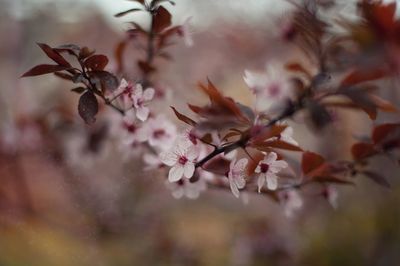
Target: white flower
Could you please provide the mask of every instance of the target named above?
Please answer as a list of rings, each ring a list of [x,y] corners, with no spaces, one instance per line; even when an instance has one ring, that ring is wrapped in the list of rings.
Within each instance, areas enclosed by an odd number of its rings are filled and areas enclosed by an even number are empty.
[[[121,103],[122,104],[124,109],[128,109],[128,108],[132,107],[133,103],[132,96],[134,88],[134,84],[133,86],[132,82],[128,82],[124,79],[122,79],[119,86],[112,94],[111,100],[112,99],[118,99]]]
[[[283,201],[285,214],[288,217],[292,217],[294,212],[300,210],[303,205],[303,201],[299,193],[295,190],[284,191],[281,195]]]
[[[155,92],[154,88],[149,88],[145,90],[144,91],[141,84],[137,84],[135,89],[132,94],[133,106],[134,106],[136,110],[136,114],[137,118],[143,121],[147,120],[148,117],[150,112],[149,108],[147,107],[147,103],[153,99]]]
[[[276,190],[278,186],[277,176],[276,174],[289,165],[284,161],[282,160],[277,160],[277,154],[274,152],[270,152],[265,156],[263,160],[260,161],[255,170],[255,172],[259,174],[258,177],[258,191],[260,192],[266,181],[268,189],[272,190]]]
[[[183,37],[185,45],[189,47],[193,46],[194,42],[193,41],[191,27],[191,23],[190,23],[192,18],[190,17],[186,19],[180,27],[178,33],[179,35]]]
[[[120,128],[122,131],[120,136],[121,138],[122,143],[130,145],[139,141],[139,128],[135,123],[135,114],[133,110],[130,110],[125,113],[121,123]]]
[[[161,152],[160,157],[161,161],[166,165],[172,167],[169,172],[168,179],[171,182],[175,182],[182,179],[182,177],[190,178],[193,176],[195,169],[195,160],[198,156],[197,151],[194,146],[188,145],[179,141],[177,141],[172,150],[165,152]]]
[[[159,148],[159,149],[164,151],[170,149],[172,145],[173,145],[177,135],[177,130],[174,124],[169,121],[164,115],[160,115],[154,118],[150,118],[143,126],[138,133],[141,142],[149,141],[148,142],[150,146]]]
[[[177,182],[173,182],[173,183],[167,181],[166,184],[167,188],[172,191],[172,194],[174,198],[179,199],[183,197],[186,197],[190,199],[194,199],[198,198],[201,192],[205,190],[207,188],[205,180],[204,180],[200,178],[194,182],[190,182],[192,181],[188,179],[182,179]]]
[[[279,107],[291,96],[290,89],[290,84],[285,72],[284,71],[281,66],[274,65],[272,64],[268,64],[264,73],[258,73],[246,70],[245,71],[244,80],[247,85],[250,89],[256,96],[257,104],[258,109],[262,109],[263,111],[267,111]]]
[[[248,161],[246,158],[243,158],[239,160],[238,161],[234,160],[230,163],[230,168],[228,174],[227,172],[227,177],[228,177],[231,190],[235,197],[239,198],[239,193],[240,195],[239,189],[241,189],[245,187],[245,172]]]

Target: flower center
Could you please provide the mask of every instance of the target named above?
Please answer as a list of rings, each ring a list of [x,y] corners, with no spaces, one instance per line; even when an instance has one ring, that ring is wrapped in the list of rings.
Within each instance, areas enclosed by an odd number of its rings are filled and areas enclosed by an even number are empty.
[[[178,160],[179,164],[184,165],[188,162],[188,158],[185,156],[180,156]]]
[[[195,134],[191,133],[190,132],[188,136],[190,141],[195,145],[197,144],[197,136],[196,138]]]
[[[130,133],[134,133],[136,130],[136,128],[134,124],[129,124],[125,122],[124,121],[123,127]]]
[[[268,172],[269,168],[269,165],[264,163],[263,162],[260,166],[262,174],[263,173],[264,173]]]
[[[272,97],[277,97],[275,96],[279,95],[280,92],[280,88],[279,84],[275,83],[271,84],[268,88],[269,95]]]
[[[158,138],[162,137],[165,133],[165,130],[163,129],[158,129],[153,132],[153,136],[154,138]]]

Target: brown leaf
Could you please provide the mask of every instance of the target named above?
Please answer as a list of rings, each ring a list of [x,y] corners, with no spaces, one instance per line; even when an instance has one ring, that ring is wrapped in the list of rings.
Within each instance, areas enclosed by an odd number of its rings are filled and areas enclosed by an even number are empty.
[[[302,164],[301,162],[302,168],[302,172],[306,175],[310,173],[312,171],[320,167],[325,163],[325,159],[320,155],[312,152],[307,152],[304,152],[302,158]]]
[[[364,159],[377,153],[377,152],[375,149],[373,144],[361,142],[359,143],[357,143],[352,146],[351,151],[352,155],[355,160],[359,160]]]
[[[171,15],[169,11],[162,6],[159,6],[157,10],[155,15],[153,15],[153,26],[152,30],[157,33],[159,33],[170,26],[172,22],[171,21],[172,16]]]
[[[69,66],[51,65],[45,64],[41,64],[43,65],[38,65],[34,67],[22,75],[21,77],[26,77],[37,76],[52,73],[67,70],[71,68]]]
[[[84,65],[88,68],[92,70],[104,70],[109,61],[107,57],[108,56],[97,54],[99,55],[93,55],[89,57],[84,61]]]
[[[60,66],[71,67],[70,63],[64,59],[65,58],[61,55],[55,50],[46,44],[42,43],[37,43],[38,46],[44,51],[46,55]]]
[[[156,68],[144,61],[138,61],[138,65],[139,67],[143,72],[144,73],[150,73],[155,71],[156,69]]]
[[[287,128],[287,125],[274,125],[270,127],[263,127],[257,126],[252,128],[250,135],[252,136],[251,140],[251,144],[254,145],[262,144],[264,141],[269,139],[273,137],[279,137],[282,132]]]
[[[188,117],[184,115],[179,112],[173,107],[171,105],[171,107],[175,114],[178,119],[183,122],[194,127],[198,124],[195,121]]]
[[[351,72],[341,81],[341,85],[345,86],[349,86],[358,84],[362,82],[371,81],[383,78],[389,74],[389,70],[382,68],[377,68],[373,69],[356,69]]]
[[[93,124],[96,120],[95,116],[98,112],[98,102],[96,97],[92,92],[88,91],[82,95],[79,100],[78,109],[79,114],[84,121],[88,124]]]
[[[299,147],[290,143],[280,140],[275,140],[271,141],[268,141],[258,145],[259,146],[263,146],[273,148],[282,149],[291,151],[295,151],[302,152],[303,150]]]

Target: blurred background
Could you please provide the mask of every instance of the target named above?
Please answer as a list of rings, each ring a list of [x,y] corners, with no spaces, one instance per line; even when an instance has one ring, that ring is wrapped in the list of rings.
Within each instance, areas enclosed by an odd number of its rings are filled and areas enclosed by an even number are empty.
[[[0,152],[0,265],[12,266],[127,265],[316,265],[400,265],[400,172],[395,163],[385,158],[378,158],[373,167],[386,175],[392,186],[390,190],[377,186],[369,180],[359,179],[356,186],[339,187],[338,208],[334,208],[321,197],[315,197],[314,191],[304,191],[304,208],[292,218],[287,218],[279,204],[264,196],[248,195],[248,203],[236,199],[228,192],[208,190],[196,200],[175,200],[165,187],[162,171],[143,171],[142,159],[135,157],[126,162],[111,143],[97,144],[96,140],[102,138],[102,120],[89,128],[77,117],[76,106],[79,97],[71,92],[69,83],[49,75],[39,78],[19,79],[22,73],[36,64],[48,62],[35,42],[42,42],[54,46],[71,43],[93,48],[111,58],[110,72],[115,68],[114,50],[132,19],[145,25],[148,20],[144,15],[133,15],[118,19],[112,15],[133,6],[131,2],[120,0],[0,0],[0,126],[2,138]],[[208,77],[229,95],[249,104],[252,100],[242,77],[245,69],[262,71],[269,60],[284,60],[302,57],[295,48],[280,42],[282,25],[293,7],[285,1],[275,0],[201,0],[176,0],[176,7],[166,5],[173,15],[176,25],[191,17],[194,46],[188,48],[179,42],[170,49],[174,61],[159,62],[161,71],[155,79],[174,93],[161,109],[173,105],[185,111],[185,102],[205,103],[205,99],[195,88],[198,81],[205,81]],[[348,150],[356,135],[368,134],[372,124],[364,114],[346,112],[337,114],[338,122],[322,132],[314,133],[299,120],[294,122],[295,138],[303,148],[321,152],[329,158],[349,158]],[[398,83],[392,80],[383,82],[382,97],[392,100],[399,107]],[[353,1],[340,1],[335,13],[356,17]],[[379,115],[378,122],[398,120],[398,116]],[[89,140],[92,145],[85,152],[80,148]],[[134,70],[129,78],[135,79]]]

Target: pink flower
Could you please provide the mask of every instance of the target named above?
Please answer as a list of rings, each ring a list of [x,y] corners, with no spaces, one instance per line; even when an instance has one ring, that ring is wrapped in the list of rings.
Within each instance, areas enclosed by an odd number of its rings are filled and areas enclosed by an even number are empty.
[[[258,191],[260,192],[262,187],[264,186],[265,182],[267,182],[267,185],[268,189],[272,190],[276,190],[278,186],[277,178],[278,178],[276,174],[289,165],[284,161],[282,160],[277,160],[277,155],[275,152],[271,152],[266,155],[265,155],[264,159],[260,161],[255,170],[255,172],[259,174],[258,177]]]
[[[164,115],[160,115],[154,118],[151,118],[144,124],[142,128],[139,132],[140,137],[139,137],[142,142],[148,141],[150,146],[159,148],[161,150],[168,150],[173,144],[176,138],[177,132],[175,125],[168,120]]]
[[[258,109],[265,111],[279,107],[291,96],[290,89],[290,84],[288,79],[285,74],[284,70],[279,66],[270,64],[266,66],[266,70],[264,73],[260,73],[252,72],[247,70],[245,71],[244,80],[247,85],[250,89],[257,97],[257,105]]]
[[[128,144],[131,145],[139,141],[139,128],[137,124],[135,124],[135,114],[133,110],[128,110],[125,114],[120,125],[122,132],[121,136],[122,143]]]
[[[227,172],[227,177],[228,177],[231,190],[235,197],[239,198],[239,193],[240,195],[239,189],[241,189],[245,187],[245,172],[248,161],[246,158],[243,158],[239,160],[238,161],[234,160],[230,163],[230,168],[228,174]]]
[[[197,151],[194,146],[184,143],[180,141],[177,141],[172,150],[165,152],[161,152],[160,157],[161,161],[166,165],[172,167],[169,172],[168,179],[171,182],[175,182],[182,179],[182,177],[190,178],[193,176],[195,169],[195,160],[198,156]]]
[[[144,91],[141,84],[137,84],[135,90],[134,90],[132,95],[133,105],[134,106],[136,110],[136,114],[137,118],[143,121],[147,120],[148,117],[150,112],[149,108],[147,106],[148,102],[152,100],[156,91],[152,88],[149,88],[145,90]]]
[[[122,104],[124,109],[128,109],[128,108],[132,107],[133,103],[132,96],[134,89],[134,84],[131,83],[133,82],[128,82],[124,79],[122,79],[120,84],[118,88],[112,93],[112,95],[111,99],[117,98]]]
[[[292,217],[294,212],[300,210],[303,205],[303,201],[299,193],[295,190],[290,190],[282,193],[281,196],[284,206],[285,215],[288,217]]]

